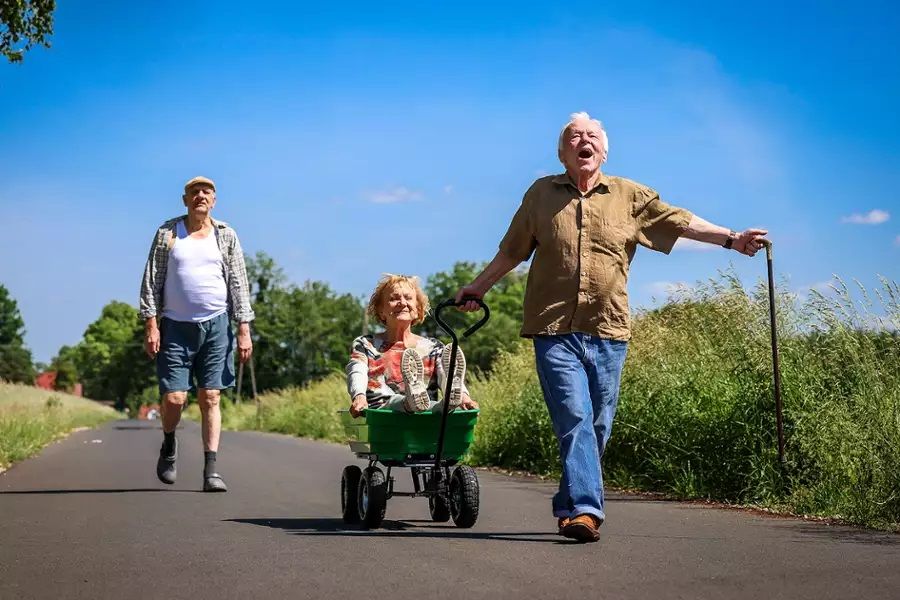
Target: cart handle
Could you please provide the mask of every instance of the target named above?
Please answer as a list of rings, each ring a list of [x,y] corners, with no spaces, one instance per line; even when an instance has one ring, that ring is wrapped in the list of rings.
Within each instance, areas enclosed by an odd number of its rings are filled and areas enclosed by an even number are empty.
[[[440,314],[445,308],[453,306],[460,306],[470,301],[476,302],[484,312],[484,316],[476,323],[470,327],[462,334],[462,338],[466,338],[485,325],[490,317],[490,311],[487,305],[480,298],[474,297],[464,297],[459,303],[454,299],[447,299],[436,306],[434,313],[435,320],[444,332],[446,332],[453,340],[457,341],[458,339],[456,334],[453,330],[445,321],[441,319]]]

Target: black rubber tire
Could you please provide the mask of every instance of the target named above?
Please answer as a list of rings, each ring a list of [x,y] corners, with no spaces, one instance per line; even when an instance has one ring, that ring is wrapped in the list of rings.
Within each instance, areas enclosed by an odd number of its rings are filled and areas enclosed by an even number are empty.
[[[434,522],[448,522],[451,518],[449,502],[446,496],[433,495],[429,497],[429,510],[431,517]]]
[[[384,473],[377,467],[368,467],[363,471],[359,482],[357,498],[358,509],[362,525],[368,529],[376,529],[380,527],[385,515],[387,499],[386,495],[387,489]]]
[[[351,465],[344,468],[341,481],[341,504],[342,516],[344,523],[351,524],[356,524],[360,522],[360,516],[358,506],[357,496],[359,485],[359,481],[362,475],[361,469],[355,465]]]
[[[479,484],[476,472],[473,468],[466,465],[456,467],[451,477],[449,501],[451,516],[456,526],[462,528],[471,528],[477,520],[479,512]]]

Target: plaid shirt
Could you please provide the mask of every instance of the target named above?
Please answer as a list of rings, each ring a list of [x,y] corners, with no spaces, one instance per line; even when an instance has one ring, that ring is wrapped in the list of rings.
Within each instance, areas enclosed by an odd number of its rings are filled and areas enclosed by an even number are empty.
[[[236,232],[225,223],[211,219],[218,246],[223,258],[223,273],[228,293],[227,301],[229,314],[232,320],[242,323],[252,321],[255,316],[250,303],[249,286],[243,254]],[[164,286],[167,272],[169,254],[177,223],[188,218],[185,215],[168,220],[159,227],[151,246],[142,281],[139,305],[141,318],[145,320],[160,314],[163,307]]]

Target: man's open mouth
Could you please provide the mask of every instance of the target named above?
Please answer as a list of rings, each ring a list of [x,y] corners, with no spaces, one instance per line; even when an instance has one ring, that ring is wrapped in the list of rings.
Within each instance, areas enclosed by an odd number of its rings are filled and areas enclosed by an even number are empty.
[[[578,158],[584,159],[588,159],[592,157],[593,153],[590,149],[586,148],[581,150],[578,154]]]

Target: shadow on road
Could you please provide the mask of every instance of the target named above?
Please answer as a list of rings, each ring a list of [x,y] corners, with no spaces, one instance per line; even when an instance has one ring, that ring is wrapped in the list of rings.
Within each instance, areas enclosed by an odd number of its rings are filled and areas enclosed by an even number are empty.
[[[162,428],[161,421],[138,421],[136,425],[134,421],[124,423],[133,423],[131,424],[113,425],[112,429],[119,431],[160,431]],[[184,429],[183,425],[179,424],[176,429],[180,431]]]
[[[66,489],[44,490],[22,490],[0,491],[0,495],[43,495],[66,494],[102,494],[159,492],[168,493],[203,493],[202,490],[189,490],[175,489],[153,488],[130,488],[126,489]]]
[[[403,521],[385,520],[380,530],[365,530],[344,523],[342,519],[332,518],[254,518],[252,519],[227,519],[223,521],[281,529],[291,535],[315,536],[332,535],[369,537],[373,536],[380,537],[490,540],[539,543],[568,544],[572,541],[560,538],[554,534],[545,532],[511,533],[500,533],[482,532],[459,529],[453,526],[437,525],[430,521]],[[417,523],[428,524],[417,527]]]
[[[776,525],[776,527],[787,529],[791,532],[799,534],[808,539],[797,539],[801,542],[814,541],[851,543],[869,545],[892,546],[900,546],[900,535],[895,533],[874,531],[843,526],[838,526],[819,523],[803,523],[805,524]]]

